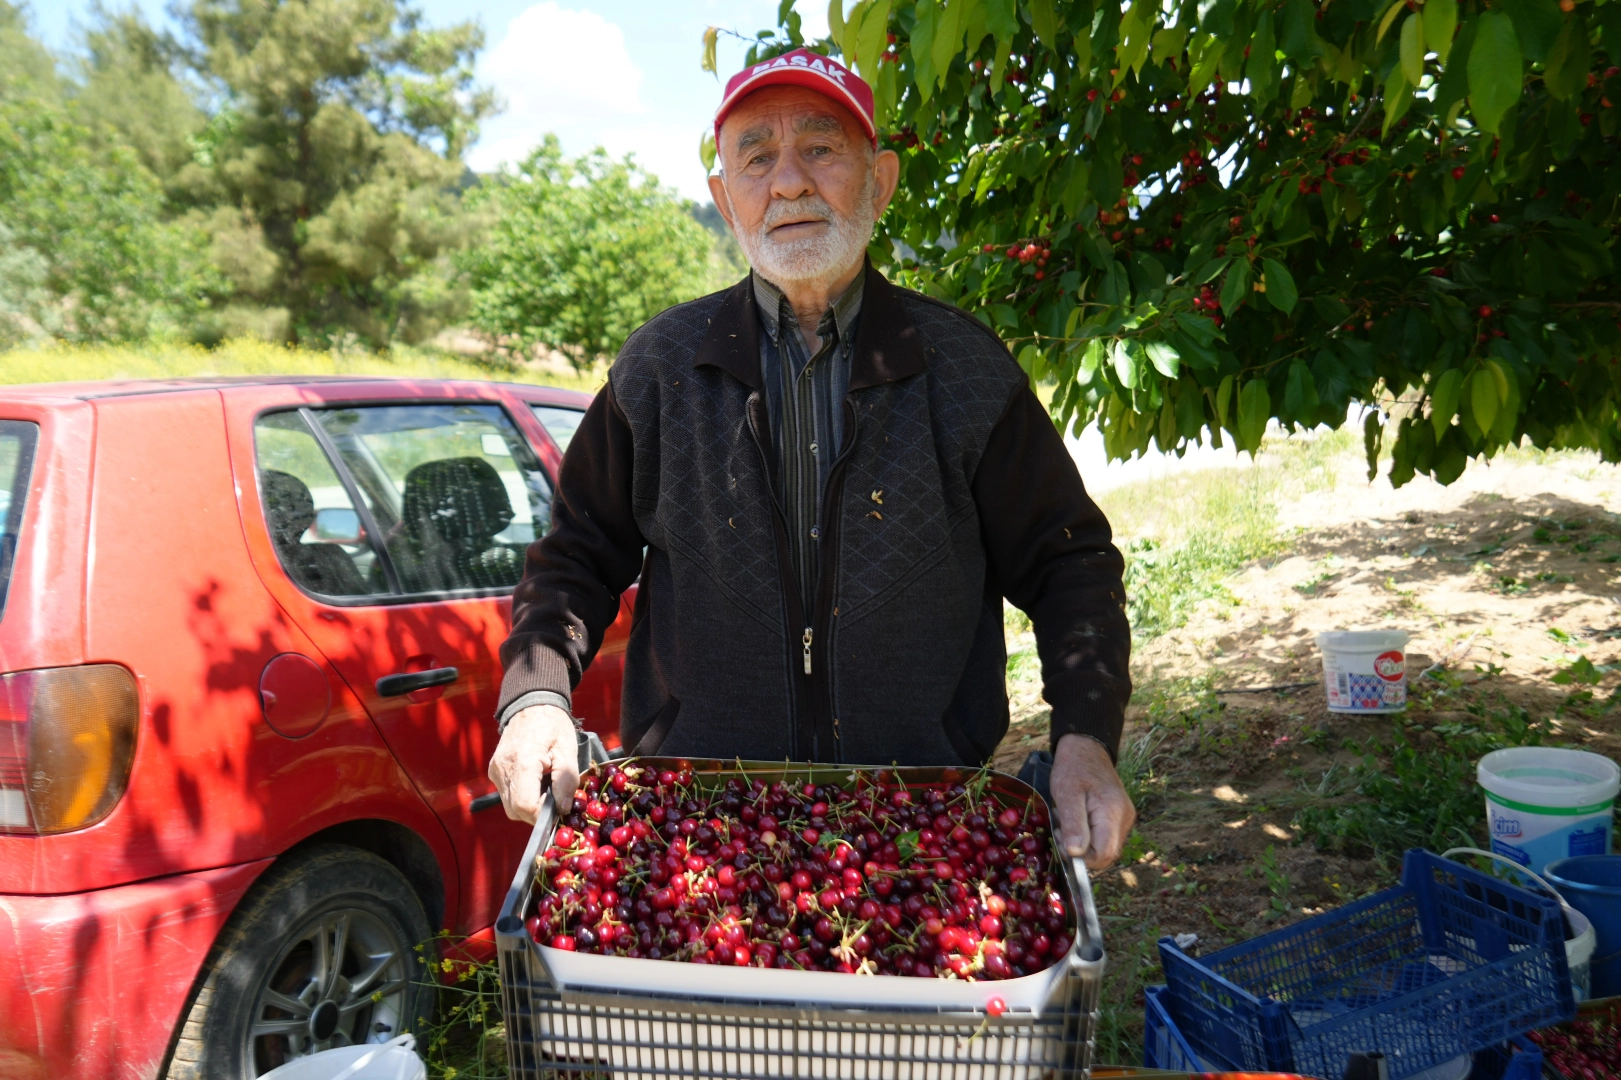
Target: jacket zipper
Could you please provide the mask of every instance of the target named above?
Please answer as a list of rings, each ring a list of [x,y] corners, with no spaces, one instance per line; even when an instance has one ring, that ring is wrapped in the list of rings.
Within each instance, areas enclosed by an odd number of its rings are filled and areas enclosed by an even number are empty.
[[[813,683],[814,731],[826,730],[832,742],[832,763],[842,763],[842,741],[832,699],[833,668],[830,651],[832,608],[838,570],[839,515],[838,510],[843,488],[845,466],[857,442],[858,428],[858,413],[847,397],[843,404],[845,416],[845,437],[838,456],[831,467],[822,510],[823,534],[812,625],[807,627],[803,641],[806,650],[805,667],[808,675],[812,666],[813,628],[821,627],[822,677]]]
[[[746,420],[761,464],[762,474],[774,512],[773,521],[780,575],[787,612],[788,626],[804,625],[802,641],[804,677],[794,677],[790,667],[790,681],[793,691],[790,707],[790,755],[795,759],[809,760],[815,752],[815,721],[810,687],[812,630],[805,617],[798,583],[791,571],[792,561],[788,543],[786,517],[770,481],[771,474],[770,459],[761,436],[755,410],[763,407],[763,395],[756,389],[746,401]],[[802,738],[800,728],[808,716],[810,720],[809,738]]]

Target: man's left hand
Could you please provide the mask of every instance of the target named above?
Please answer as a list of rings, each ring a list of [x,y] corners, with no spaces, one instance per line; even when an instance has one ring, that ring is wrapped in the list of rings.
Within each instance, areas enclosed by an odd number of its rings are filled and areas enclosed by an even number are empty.
[[[1123,786],[1107,750],[1100,742],[1087,736],[1068,734],[1061,737],[1055,749],[1050,778],[1050,787],[1061,827],[1065,849],[1070,856],[1082,858],[1090,869],[1099,870],[1110,866],[1118,859],[1136,818],[1135,808]]]

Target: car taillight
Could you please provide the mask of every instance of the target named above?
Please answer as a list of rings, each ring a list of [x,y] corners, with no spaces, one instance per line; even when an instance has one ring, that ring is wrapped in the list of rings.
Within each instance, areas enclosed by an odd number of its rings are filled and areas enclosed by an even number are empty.
[[[10,673],[0,676],[0,833],[50,834],[79,829],[101,820],[112,810],[127,786],[135,748],[139,711],[135,680],[128,670],[112,663]]]

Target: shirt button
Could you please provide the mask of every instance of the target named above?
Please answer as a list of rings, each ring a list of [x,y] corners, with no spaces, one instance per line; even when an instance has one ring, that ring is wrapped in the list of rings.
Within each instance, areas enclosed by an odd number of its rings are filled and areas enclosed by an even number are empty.
[[[814,454],[818,453],[818,444],[815,442],[811,442],[809,446],[810,452]]]
[[[819,539],[820,535],[820,531],[819,527],[813,527],[810,531],[810,535],[812,539]]]

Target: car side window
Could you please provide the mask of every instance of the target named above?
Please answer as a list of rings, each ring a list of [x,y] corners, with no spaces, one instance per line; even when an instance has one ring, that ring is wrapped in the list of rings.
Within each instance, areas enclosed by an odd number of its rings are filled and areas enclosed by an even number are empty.
[[[392,592],[346,489],[310,428],[298,412],[277,412],[260,417],[255,426],[259,486],[269,533],[281,564],[293,581],[309,592],[332,597],[353,597]]]
[[[384,554],[405,594],[510,588],[521,579],[526,546],[550,527],[551,487],[537,459],[508,415],[497,405],[449,403],[355,407],[311,411],[348,471],[378,531]]]
[[[531,405],[532,412],[561,451],[566,451],[573,436],[583,420],[585,414],[583,410],[567,407],[543,405]]]

